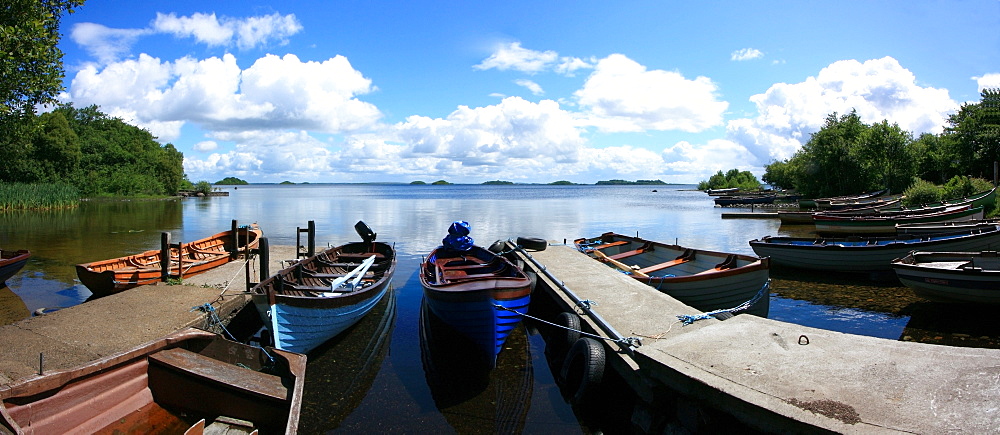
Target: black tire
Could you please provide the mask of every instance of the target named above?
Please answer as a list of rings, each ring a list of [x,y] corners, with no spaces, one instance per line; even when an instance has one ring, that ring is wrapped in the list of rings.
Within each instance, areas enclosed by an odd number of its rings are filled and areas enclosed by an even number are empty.
[[[495,254],[499,253],[503,251],[505,247],[505,241],[501,240],[497,240],[487,248],[489,251]]]
[[[517,244],[525,249],[536,251],[543,251],[547,248],[548,244],[546,240],[540,238],[530,237],[519,237],[515,240]]]
[[[585,408],[594,405],[599,393],[604,372],[606,360],[605,351],[603,344],[589,337],[578,339],[567,355],[560,372],[564,393],[572,405]]]
[[[556,317],[553,323],[564,328],[555,328],[552,344],[559,354],[564,356],[580,337],[581,323],[581,319],[576,313],[566,312],[561,312]]]

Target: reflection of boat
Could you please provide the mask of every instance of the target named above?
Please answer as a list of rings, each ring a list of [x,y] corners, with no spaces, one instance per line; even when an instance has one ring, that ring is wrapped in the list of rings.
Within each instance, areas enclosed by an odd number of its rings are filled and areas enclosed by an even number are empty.
[[[187,329],[73,369],[47,373],[0,388],[2,403],[0,422],[14,433],[138,433],[148,432],[182,433],[186,430],[202,427],[207,430],[244,429],[246,434],[255,429],[263,433],[296,433],[302,398],[306,356],[272,349],[268,351],[224,339],[216,334],[194,329]]]
[[[958,252],[922,252],[914,251],[903,257],[895,259],[891,265],[901,283],[910,288],[919,296],[933,300],[951,302],[966,302],[990,304],[1000,304],[1000,257],[996,251]]]
[[[960,347],[1000,348],[1000,324],[995,319],[996,306],[991,304],[921,301],[907,305],[903,311],[909,318],[900,336],[900,340]]]
[[[180,278],[196,275],[225,264],[237,258],[240,254],[257,248],[262,233],[257,224],[237,228],[235,236],[232,230],[227,230],[206,238],[187,243],[179,244],[179,248],[170,247],[169,277]],[[104,296],[142,285],[154,283],[162,279],[162,250],[150,250],[140,254],[76,265],[79,280],[98,297]]]
[[[395,250],[390,244],[375,242],[376,234],[360,220],[354,227],[364,240],[330,248],[293,264],[251,288],[252,299],[265,325],[274,339],[275,347],[295,352],[306,353],[353,325],[373,308],[388,290],[396,265]]]
[[[481,247],[472,244],[472,239],[467,237],[469,229],[466,222],[455,222],[449,229],[449,236],[445,238],[444,245],[433,250],[422,264],[419,274],[429,309],[446,323],[463,332],[477,344],[487,360],[494,363],[509,333],[521,320],[521,315],[527,313],[531,291],[531,281],[523,271],[505,258]],[[453,237],[468,239],[461,246],[453,244],[448,240]],[[473,358],[465,355],[462,359]]]
[[[888,237],[867,236],[863,237],[831,238],[800,238],[767,236],[760,239],[751,240],[749,244],[757,255],[768,256],[775,265],[804,269],[858,272],[885,271],[891,270],[891,263],[893,259],[901,257],[913,250],[956,251],[974,251],[1000,248],[1000,230],[996,225],[986,230],[976,229],[958,232],[924,235],[903,235]]]
[[[25,250],[9,251],[11,250],[0,250],[0,284],[4,283],[8,279],[22,269],[31,255],[29,251]]]
[[[303,405],[303,416],[299,426],[301,433],[324,433],[338,428],[341,424],[365,399],[382,366],[382,362],[389,351],[392,332],[395,326],[397,307],[397,295],[391,288],[371,311],[353,326],[337,337],[316,348],[310,355],[306,388],[309,392],[309,398]]]
[[[429,307],[429,302],[425,297],[421,305],[419,330],[422,361],[426,380],[437,408],[458,433],[490,433],[507,434],[522,433],[530,406],[534,380],[532,362],[524,326],[515,328],[506,340],[505,351],[498,354],[496,368],[492,368],[493,361],[478,351],[479,344],[435,315]],[[477,359],[474,355],[483,355]]]
[[[752,195],[726,196],[718,197],[714,199],[715,204],[721,206],[743,205],[760,204],[772,204],[776,198],[776,194],[768,194],[764,195]]]
[[[608,264],[628,274],[638,281],[651,286],[692,307],[704,311],[733,308],[754,299],[767,283],[769,274],[769,259],[737,254],[710,251],[665,244],[608,232],[594,238],[574,240],[577,248],[598,260]],[[769,310],[769,298],[765,295],[745,312],[766,318]]]

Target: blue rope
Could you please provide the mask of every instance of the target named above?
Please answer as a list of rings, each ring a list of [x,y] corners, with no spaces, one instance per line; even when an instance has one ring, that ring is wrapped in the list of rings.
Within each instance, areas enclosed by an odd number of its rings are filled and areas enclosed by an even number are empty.
[[[204,305],[198,306],[192,308],[191,311],[199,310],[208,313],[209,327],[214,325],[218,325],[226,335],[230,339],[236,341],[235,337],[228,331],[223,323],[219,317],[214,307],[210,303],[205,303]]]
[[[679,315],[675,316],[685,325],[693,324],[696,321],[712,318],[713,315],[727,312],[731,313],[746,310],[757,302],[765,295],[769,295],[769,291],[770,279],[768,279],[755,296],[749,300],[733,308],[725,309],[721,309],[697,315]]]

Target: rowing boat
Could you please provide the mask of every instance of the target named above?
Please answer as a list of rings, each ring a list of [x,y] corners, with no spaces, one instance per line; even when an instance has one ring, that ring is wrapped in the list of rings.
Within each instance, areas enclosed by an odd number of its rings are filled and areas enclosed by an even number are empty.
[[[574,241],[578,249],[594,258],[628,274],[638,281],[647,284],[696,309],[706,312],[737,307],[748,301],[757,301],[744,312],[767,318],[769,308],[769,297],[758,295],[766,286],[769,276],[769,259],[746,255],[697,249],[651,241],[608,232],[591,239],[582,238]]]
[[[206,238],[187,243],[181,243],[169,249],[169,268],[168,277],[178,279],[202,273],[225,264],[257,248],[262,232],[257,224],[238,227],[235,232],[231,230],[224,231]],[[75,265],[80,281],[98,298],[142,285],[151,284],[164,279],[162,268],[162,250],[151,250],[139,254]]]
[[[979,228],[940,234],[916,235],[903,234],[894,236],[855,236],[843,238],[809,238],[775,237],[768,236],[750,241],[750,246],[757,255],[770,257],[775,266],[803,269],[854,272],[874,272],[891,270],[892,259],[902,257],[914,250],[931,251],[968,251],[995,250],[1000,248],[1000,227],[993,226],[985,229]]]
[[[350,327],[371,311],[387,292],[396,267],[395,249],[389,244],[375,241],[377,235],[363,222],[359,221],[354,227],[364,241],[349,243],[327,249],[291,265],[256,285],[250,291],[253,302],[277,348],[300,353],[307,353]]]
[[[29,251],[25,250],[9,251],[11,250],[0,250],[0,284],[4,283],[10,278],[22,269],[27,262],[31,255]]]
[[[1000,304],[1000,257],[996,250],[969,252],[912,252],[905,256],[892,261],[891,265],[901,283],[910,288],[919,296],[936,301],[996,304]]]
[[[441,246],[433,250],[421,264],[419,275],[424,290],[423,295],[429,310],[446,324],[467,336],[476,346],[489,367],[495,367],[497,357],[511,331],[521,320],[521,316],[527,313],[532,287],[531,279],[518,267],[503,256],[476,245],[468,236],[470,228],[467,222],[461,221],[452,224]]]
[[[122,352],[67,370],[50,372],[0,387],[0,432],[35,434],[78,433],[188,433],[230,433],[293,434],[297,432],[306,368],[306,356],[274,349],[267,350],[227,340],[217,334],[195,329],[186,329]]]
[[[982,219],[983,215],[983,208],[966,205],[955,205],[909,210],[899,213],[894,212],[884,215],[856,216],[846,216],[823,214],[813,215],[813,222],[816,228],[816,232],[822,234],[849,234],[862,235],[895,234],[897,224],[939,222],[943,222]]]

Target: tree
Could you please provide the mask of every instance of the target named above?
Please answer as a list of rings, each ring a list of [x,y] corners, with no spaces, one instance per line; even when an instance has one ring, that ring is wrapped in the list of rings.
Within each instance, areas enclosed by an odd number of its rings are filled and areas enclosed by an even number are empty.
[[[55,103],[55,98],[62,89],[63,76],[62,53],[57,47],[60,37],[59,26],[62,13],[70,13],[83,4],[85,0],[5,0],[0,7],[0,123],[15,123],[33,115],[35,106]]]

